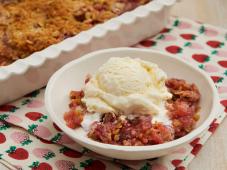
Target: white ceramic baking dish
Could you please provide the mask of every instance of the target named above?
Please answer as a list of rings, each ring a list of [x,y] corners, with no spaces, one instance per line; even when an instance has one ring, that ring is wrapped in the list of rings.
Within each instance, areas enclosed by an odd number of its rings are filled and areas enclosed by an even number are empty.
[[[27,58],[18,60],[12,64],[0,68],[0,104],[6,103],[22,96],[34,90],[42,87],[46,85],[49,78],[55,71],[68,62],[83,55],[83,54],[100,49],[115,47],[130,46],[145,38],[153,35],[157,33],[166,25],[169,15],[170,7],[176,3],[176,0],[154,0],[144,5],[139,7],[129,12],[127,12],[102,24],[100,24],[86,31],[84,31],[73,37],[67,39],[57,44],[51,46],[39,52],[34,53]]]

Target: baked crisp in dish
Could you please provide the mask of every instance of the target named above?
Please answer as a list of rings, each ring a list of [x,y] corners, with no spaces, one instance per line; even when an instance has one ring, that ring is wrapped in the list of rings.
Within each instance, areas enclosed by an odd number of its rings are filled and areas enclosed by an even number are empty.
[[[171,125],[166,125],[162,122],[158,122],[152,123],[152,115],[144,115],[128,119],[129,118],[123,119],[118,114],[110,113],[103,114],[101,120],[94,119],[93,123],[92,123],[87,136],[99,142],[111,144],[128,146],[143,145],[150,145],[159,144],[174,140],[184,136],[191,132],[194,128],[196,124],[200,117],[198,113],[199,107],[200,94],[197,88],[194,84],[189,84],[184,81],[185,80],[171,79],[166,80],[166,85],[173,96],[166,104],[166,107],[168,111],[168,115],[171,121]],[[81,126],[85,115],[88,114],[86,107],[81,100],[84,96],[83,91],[71,91],[70,96],[70,111],[64,114],[64,118],[68,127],[74,129]]]
[[[125,12],[133,9],[148,2],[150,0],[37,0],[33,1],[29,0],[1,0],[0,3],[0,66],[8,65],[17,60],[28,56],[34,52],[39,51],[51,45],[59,42],[67,38],[75,35],[84,30],[86,30],[97,24],[102,23]]]
[[[117,145],[130,146],[152,145],[165,143],[182,137],[188,134],[195,128],[196,124],[200,117],[199,112],[200,92],[195,84],[191,84],[182,79],[168,78],[164,71],[159,68],[156,64],[139,59],[123,58],[111,58],[104,64],[103,64],[93,76],[85,80],[85,87],[80,91],[71,91],[70,98],[69,111],[64,114],[64,119],[68,127],[74,129],[81,127],[86,131],[89,138],[99,142]]]

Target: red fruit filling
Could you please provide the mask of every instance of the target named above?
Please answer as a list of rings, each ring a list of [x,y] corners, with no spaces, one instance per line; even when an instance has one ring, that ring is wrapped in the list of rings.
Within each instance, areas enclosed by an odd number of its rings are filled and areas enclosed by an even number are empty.
[[[199,108],[200,94],[198,88],[193,84],[188,84],[186,81],[177,79],[170,79],[166,81],[166,85],[169,90],[173,95],[172,99],[168,100],[166,104],[166,107],[168,111],[168,115],[172,122],[172,126],[168,126],[158,122],[152,123],[152,115],[142,115],[129,119],[113,113],[109,113],[103,114],[103,116],[99,122],[94,122],[91,126],[88,136],[94,140],[104,143],[119,145],[130,146],[152,145],[164,143],[184,136],[193,130],[199,118],[198,112]],[[64,118],[68,127],[74,129],[80,126],[84,116],[88,112],[85,105],[81,101],[84,95],[82,91],[72,91],[70,95],[71,102],[69,103],[70,111],[64,114]]]

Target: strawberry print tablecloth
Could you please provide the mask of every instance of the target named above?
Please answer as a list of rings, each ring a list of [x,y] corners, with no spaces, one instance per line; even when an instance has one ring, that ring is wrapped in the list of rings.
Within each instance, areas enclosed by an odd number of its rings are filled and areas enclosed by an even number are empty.
[[[171,18],[167,27],[154,37],[149,38],[133,46],[136,48],[143,48],[154,49],[160,51],[166,51],[172,54],[197,66],[206,72],[212,79],[216,86],[220,96],[220,101],[222,108],[207,131],[193,141],[169,155],[161,157],[156,159],[139,161],[123,161],[115,160],[98,155],[78,145],[66,135],[52,122],[45,108],[43,95],[45,90],[44,88],[33,92],[14,102],[0,107],[0,162],[11,168],[20,169],[47,170],[55,169],[60,170],[74,170],[78,169],[91,170],[105,170],[109,169],[113,170],[118,169],[126,170],[130,169],[149,170],[184,170],[187,166],[197,154],[210,136],[215,132],[215,130],[225,117],[227,110],[227,30],[185,19],[179,18]]]

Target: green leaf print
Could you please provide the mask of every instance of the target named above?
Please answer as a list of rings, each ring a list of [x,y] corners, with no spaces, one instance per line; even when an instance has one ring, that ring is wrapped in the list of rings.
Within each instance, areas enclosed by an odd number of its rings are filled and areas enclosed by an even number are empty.
[[[56,143],[61,139],[62,135],[59,133],[57,133],[51,140],[51,142],[55,142]]]
[[[33,125],[28,125],[28,132],[32,134],[34,133],[34,131],[38,126],[39,125],[31,124]]]
[[[6,123],[0,122],[1,123],[3,124],[0,124],[0,131],[2,130],[6,130],[11,127],[10,126],[10,125]]]
[[[40,119],[38,119],[39,122],[43,122],[49,117],[47,115],[43,115]]]
[[[165,38],[166,37],[162,34],[156,38],[158,39],[156,40],[161,40]]]
[[[204,26],[202,25],[199,29],[199,33],[201,34],[205,32],[206,30]]]
[[[28,144],[32,143],[32,140],[28,139],[25,140],[21,142],[22,146],[28,145]]]
[[[25,105],[29,103],[31,103],[32,100],[28,99],[26,99],[22,101],[21,105]]]
[[[184,47],[187,47],[192,45],[191,42],[186,42],[184,45]]]
[[[39,165],[39,161],[35,161],[37,162],[33,162],[32,165],[28,166],[31,168],[37,168]]]
[[[43,115],[42,117],[43,119],[47,119],[49,117],[47,115]]]
[[[7,119],[9,115],[5,114],[1,114],[0,116],[0,120],[6,120]]]
[[[201,64],[198,66],[200,69],[204,69],[204,66],[205,65]]]
[[[12,153],[16,150],[16,146],[10,146],[10,147],[7,151],[6,149],[6,153]]]
[[[50,160],[48,159],[52,158],[56,156],[55,153],[51,152],[49,152],[45,155],[44,156],[44,157],[46,160]]]
[[[187,156],[182,160],[185,161],[188,159],[188,156]]]
[[[84,154],[91,152],[90,151],[90,150],[84,147],[83,148],[83,149],[81,153]]]
[[[84,168],[92,164],[93,160],[94,159],[87,159],[89,160],[85,160],[85,162],[80,162],[80,167],[84,167]]]
[[[34,98],[38,96],[40,94],[40,90],[35,90],[37,91],[34,91],[26,95],[25,97],[30,97]]]
[[[227,70],[225,70],[224,75],[227,76]]]
[[[217,50],[213,50],[211,53],[213,55],[215,55],[219,52]]]
[[[173,26],[177,27],[180,23],[180,21],[178,19],[174,21]]]
[[[140,170],[150,170],[151,168],[150,164],[146,163]]]

